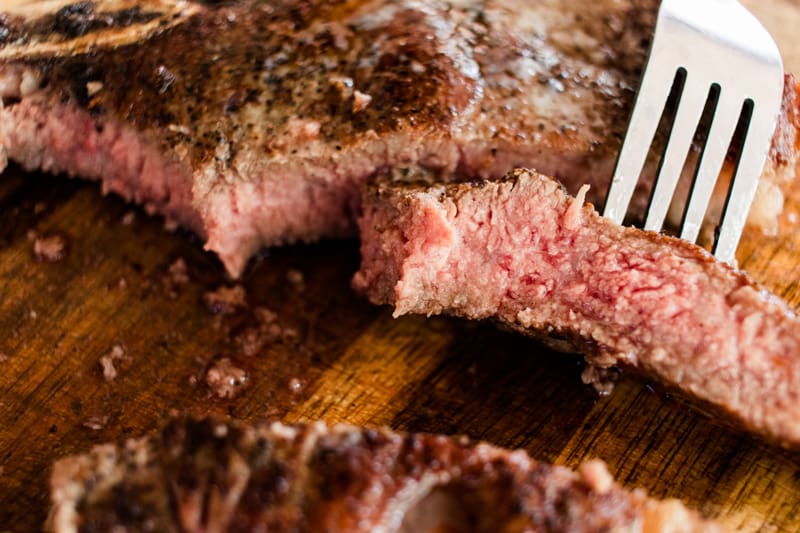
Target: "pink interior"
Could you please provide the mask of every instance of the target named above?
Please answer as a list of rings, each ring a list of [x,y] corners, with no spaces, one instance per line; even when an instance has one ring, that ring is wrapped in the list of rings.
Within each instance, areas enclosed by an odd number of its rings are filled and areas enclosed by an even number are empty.
[[[472,318],[497,317],[519,328],[566,332],[593,347],[590,358],[599,365],[623,364],[643,369],[701,399],[721,407],[749,426],[770,433],[779,440],[800,442],[800,321],[786,305],[753,285],[746,276],[715,262],[709,255],[689,243],[611,224],[566,195],[551,179],[521,171],[515,180],[489,183],[481,187],[436,187],[387,198],[370,197],[361,223],[363,264],[353,283],[357,288],[368,291],[374,301],[393,302],[397,313],[449,313]]]

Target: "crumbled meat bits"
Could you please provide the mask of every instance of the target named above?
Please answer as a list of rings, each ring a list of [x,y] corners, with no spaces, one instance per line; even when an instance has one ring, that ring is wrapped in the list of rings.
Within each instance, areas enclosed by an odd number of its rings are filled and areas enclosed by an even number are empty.
[[[264,307],[259,307],[254,310],[254,315],[258,324],[246,328],[236,335],[235,342],[244,356],[255,356],[263,349],[270,344],[282,338],[283,334],[283,330],[277,321],[278,315],[274,312]]]
[[[606,367],[598,366],[589,362],[585,367],[581,374],[581,378],[582,382],[588,385],[592,385],[595,390],[602,396],[606,396],[612,393],[616,384],[620,377],[620,369],[615,367]]]
[[[246,371],[234,365],[230,358],[225,357],[216,361],[209,367],[206,373],[206,383],[213,393],[218,397],[224,399],[231,399],[238,395],[243,389],[248,379]]]
[[[303,388],[303,383],[300,379],[296,378],[292,378],[288,384],[289,390],[293,393],[297,394],[301,392]]]
[[[169,278],[172,284],[177,285],[182,285],[187,283],[191,280],[188,275],[187,265],[184,259],[179,257],[172,263],[168,269]]]
[[[82,424],[85,427],[94,431],[98,431],[103,429],[108,423],[109,419],[109,415],[103,415],[101,416],[92,416],[85,420]]]
[[[118,377],[119,373],[116,363],[119,362],[128,362],[132,359],[127,353],[125,346],[120,344],[115,344],[109,352],[101,357],[99,361],[104,379],[108,382],[112,382]]]
[[[33,243],[33,251],[37,260],[44,262],[57,262],[61,260],[66,256],[67,250],[67,242],[66,238],[60,235],[50,235],[46,236],[40,236],[36,237]]]
[[[231,287],[222,286],[213,291],[206,293],[203,298],[206,305],[212,313],[225,315],[230,314],[247,307],[246,294],[244,288],[240,285],[235,285]]]
[[[187,266],[185,260],[179,257],[171,263],[161,280],[165,293],[169,298],[174,299],[178,297],[180,287],[189,283],[190,279]]]
[[[132,225],[136,218],[136,212],[131,210],[125,213],[120,220],[121,224],[125,226],[129,226]]]

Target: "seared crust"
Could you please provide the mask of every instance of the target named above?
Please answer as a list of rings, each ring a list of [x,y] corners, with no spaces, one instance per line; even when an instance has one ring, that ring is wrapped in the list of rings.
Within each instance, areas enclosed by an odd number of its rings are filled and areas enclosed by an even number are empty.
[[[627,491],[616,485],[600,461],[587,462],[578,473],[532,460],[525,453],[500,450],[488,445],[430,435],[405,434],[340,425],[328,428],[323,425],[289,426],[278,424],[255,426],[211,420],[175,419],[154,437],[128,441],[124,446],[97,446],[90,454],[63,459],[54,465],[52,481],[53,507],[49,521],[49,529],[56,532],[107,530],[211,531],[408,532],[444,526],[449,531],[552,531],[595,532],[615,530],[636,531],[719,531],[719,527],[704,521],[675,501],[659,502],[648,498],[641,490]]]
[[[170,146],[188,145],[197,161],[213,158],[219,144],[215,131],[234,141],[231,134],[239,128],[253,129],[268,141],[261,148],[266,154],[287,152],[271,139],[291,116],[320,121],[323,139],[341,144],[356,142],[359,135],[369,131],[380,133],[414,125],[430,128],[455,126],[468,115],[474,120],[466,129],[490,128],[497,141],[518,144],[515,137],[532,135],[557,144],[576,141],[599,149],[609,143],[615,149],[654,19],[653,1],[634,0],[620,8],[606,10],[606,22],[594,17],[604,10],[592,8],[579,23],[561,6],[547,5],[518,14],[513,3],[465,2],[461,7],[405,1],[314,2],[291,0],[275,3],[244,0],[232,3],[174,3],[154,1],[123,9],[114,2],[79,2],[30,21],[11,14],[6,21],[7,35],[0,56],[5,63],[22,62],[40,69],[49,86],[89,111],[130,123],[164,139]],[[529,92],[531,97],[549,98],[564,92],[566,103],[591,95],[592,105],[580,110],[580,117],[520,100],[530,82],[550,87]],[[517,16],[553,18],[553,36],[542,36],[512,19]],[[558,32],[577,30],[603,48],[589,52]],[[375,96],[373,102],[358,112],[352,109],[352,90]],[[256,104],[265,124],[251,124],[244,112],[248,104]],[[101,81],[104,90],[88,98],[85,83]],[[192,143],[179,132],[164,129],[171,124],[183,125],[191,131]],[[485,124],[472,114],[479,103],[492,120]],[[344,98],[337,79],[350,79]]]

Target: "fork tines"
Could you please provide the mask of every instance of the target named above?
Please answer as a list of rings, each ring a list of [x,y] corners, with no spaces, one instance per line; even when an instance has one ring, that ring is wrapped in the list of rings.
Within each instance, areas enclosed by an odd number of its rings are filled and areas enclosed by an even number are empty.
[[[675,102],[666,143],[653,186],[645,224],[647,230],[658,231],[662,228],[695,139],[703,139],[695,168],[687,168],[693,175],[680,227],[680,236],[692,242],[697,241],[715,187],[727,156],[734,168],[718,227],[714,253],[721,261],[732,261],[767,156],[781,103],[783,90],[783,67],[777,46],[762,25],[738,2],[696,2],[692,0],[664,0],[660,9],[655,33],[648,60],[606,201],[604,215],[618,223],[622,223],[645,163],[667,102]]]

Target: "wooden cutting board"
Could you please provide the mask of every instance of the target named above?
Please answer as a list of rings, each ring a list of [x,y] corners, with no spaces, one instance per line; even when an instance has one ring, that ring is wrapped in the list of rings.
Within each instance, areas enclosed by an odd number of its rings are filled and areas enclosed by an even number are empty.
[[[103,198],[95,184],[24,173],[12,168],[0,178],[0,531],[39,530],[47,514],[49,465],[58,457],[87,451],[92,445],[152,432],[172,411],[229,416],[245,420],[324,421],[389,426],[396,429],[466,435],[506,447],[523,448],[539,459],[575,467],[583,458],[602,457],[623,485],[644,487],[657,497],[677,497],[730,527],[744,531],[800,531],[800,454],[781,450],[703,416],[646,384],[623,376],[612,395],[601,398],[581,383],[579,358],[549,352],[532,341],[483,325],[445,318],[406,317],[393,321],[389,309],[370,306],[349,290],[349,279],[359,264],[356,242],[341,242],[275,250],[254,262],[241,282],[248,306],[227,315],[211,312],[204,296],[222,286],[231,286],[220,265],[190,234],[165,232],[160,221],[112,197]],[[800,187],[789,199],[781,230],[774,238],[749,233],[738,252],[741,266],[772,290],[800,308],[800,232],[790,222],[800,214]],[[800,43],[791,42],[800,23],[800,6],[787,0],[749,0],[783,45],[788,70],[800,71]],[[234,398],[220,398],[206,382],[207,370],[226,358],[247,377]],[[53,263],[35,259],[34,240],[54,236],[66,239],[66,257]],[[256,329],[267,308],[276,314],[277,331],[262,326],[262,346],[240,342]],[[173,266],[185,262],[187,280]]]

